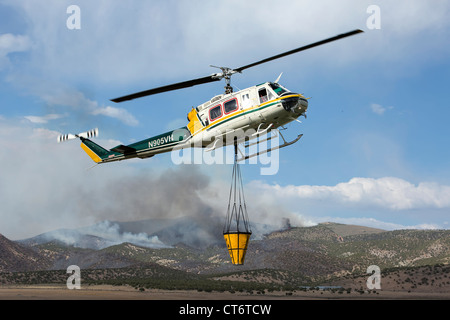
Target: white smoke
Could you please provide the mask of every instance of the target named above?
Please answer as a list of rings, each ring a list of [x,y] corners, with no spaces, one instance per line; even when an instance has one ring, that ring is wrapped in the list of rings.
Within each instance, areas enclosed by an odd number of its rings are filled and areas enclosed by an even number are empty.
[[[105,220],[88,227],[79,229],[80,232],[98,237],[104,238],[110,242],[114,245],[123,243],[128,242],[140,246],[152,248],[165,248],[169,247],[169,246],[160,241],[157,236],[150,236],[146,233],[143,232],[135,234],[130,232],[121,232],[119,224]]]
[[[68,246],[89,249],[103,249],[108,247],[125,243],[131,243],[138,246],[157,249],[170,247],[159,240],[157,236],[150,236],[146,233],[142,232],[140,233],[122,232],[118,223],[108,221],[104,220],[93,225],[86,227],[75,229],[59,229],[49,232],[40,235],[24,241],[29,241],[40,244],[55,241],[60,242]]]
[[[56,138],[60,133],[51,130],[29,127],[27,123],[15,123],[9,119],[0,118],[0,163],[1,167],[0,192],[0,202],[2,206],[0,213],[0,233],[11,239],[22,239],[61,228],[74,229],[94,224],[104,220],[114,221],[132,221],[153,218],[176,218],[184,216],[202,217],[206,221],[208,216],[214,213],[199,197],[198,192],[208,187],[209,181],[207,177],[199,173],[194,166],[188,168],[180,166],[174,169],[165,169],[160,171],[149,166],[143,171],[126,163],[120,163],[120,170],[115,164],[102,166],[87,170],[92,164],[91,159],[78,147],[78,143],[56,144]],[[122,240],[131,239],[157,244],[156,239],[146,239],[144,235],[134,234],[120,234]],[[117,233],[114,225],[103,224],[103,228],[111,233]],[[101,145],[105,141],[97,140]]]

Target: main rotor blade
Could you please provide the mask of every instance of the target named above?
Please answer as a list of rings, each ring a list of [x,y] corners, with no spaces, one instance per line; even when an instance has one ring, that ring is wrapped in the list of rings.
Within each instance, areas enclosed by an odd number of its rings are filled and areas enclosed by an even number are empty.
[[[352,31],[332,37],[324,40],[320,41],[295,49],[286,52],[267,58],[260,61],[256,62],[234,69],[235,71],[240,72],[248,68],[261,64],[289,55],[302,51],[318,46],[334,41],[357,34],[363,32],[362,30],[358,29]]]
[[[221,74],[220,76],[216,74],[200,78],[177,83],[164,86],[131,94],[110,100],[116,103],[131,100],[142,97],[169,91],[181,89],[211,82],[219,81],[226,76],[229,76],[236,72],[241,72],[248,68],[274,60],[280,58],[302,51],[350,36],[363,32],[362,30],[358,29],[342,34],[320,41],[295,49],[271,57],[234,69],[228,69]]]
[[[132,94],[110,100],[117,103],[134,99],[146,96],[160,93],[185,88],[197,85],[221,80],[221,78],[214,77],[210,76],[200,78],[186,81],[168,85],[152,89],[147,90]]]

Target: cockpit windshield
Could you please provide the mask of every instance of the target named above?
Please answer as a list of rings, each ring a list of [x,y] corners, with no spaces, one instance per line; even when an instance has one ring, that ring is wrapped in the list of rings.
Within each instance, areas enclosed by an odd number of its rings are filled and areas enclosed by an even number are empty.
[[[281,86],[277,83],[269,83],[269,85],[278,96],[280,96],[284,93],[289,91]]]

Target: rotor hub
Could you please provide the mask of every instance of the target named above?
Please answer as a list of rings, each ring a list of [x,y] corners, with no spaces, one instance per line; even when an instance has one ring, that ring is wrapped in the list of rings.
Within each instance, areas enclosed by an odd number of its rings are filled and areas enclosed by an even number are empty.
[[[211,76],[216,79],[225,79],[226,84],[225,89],[225,94],[228,94],[233,93],[233,89],[231,85],[231,76],[236,73],[240,73],[242,72],[226,67],[221,67],[210,65],[210,67],[218,68],[223,72],[221,73],[217,73]]]

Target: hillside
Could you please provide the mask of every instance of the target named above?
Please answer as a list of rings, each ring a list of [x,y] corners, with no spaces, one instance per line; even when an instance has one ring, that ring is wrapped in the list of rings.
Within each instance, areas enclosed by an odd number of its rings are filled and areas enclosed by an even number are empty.
[[[387,231],[329,223],[307,228],[293,228],[289,230],[268,235],[267,242],[273,242],[277,248],[282,248],[278,252],[280,259],[291,260],[295,259],[295,250],[303,246],[314,253],[313,257],[319,260],[312,264],[317,268],[321,267],[320,255],[325,256],[329,261],[328,265],[333,264],[343,272],[354,272],[358,270],[364,270],[370,265],[374,264],[382,268],[413,266],[432,265],[440,263],[447,264],[450,258],[450,230],[405,230]],[[287,260],[283,265],[289,265]],[[301,261],[293,264],[300,265]],[[289,259],[283,257],[290,257]]]
[[[51,261],[44,256],[36,252],[30,248],[19,244],[13,241],[11,241],[2,235],[0,233],[0,272],[17,271],[21,271],[40,270],[48,268],[51,264]]]
[[[71,264],[78,265],[94,282],[128,278],[130,282],[148,283],[151,279],[142,280],[143,274],[153,274],[157,268],[158,277],[167,281],[172,278],[172,272],[176,272],[177,286],[187,286],[186,281],[203,282],[204,278],[227,281],[249,282],[269,285],[296,286],[324,283],[336,283],[340,285],[356,282],[355,290],[361,286],[361,280],[367,278],[366,270],[369,265],[378,265],[384,273],[388,270],[408,270],[411,275],[408,280],[405,272],[393,275],[398,278],[396,284],[405,287],[405,281],[410,281],[411,286],[424,283],[424,271],[413,271],[428,266],[443,266],[438,273],[433,275],[434,283],[438,283],[445,289],[450,288],[445,281],[450,255],[450,230],[407,230],[387,231],[359,226],[355,226],[332,223],[325,223],[310,227],[298,227],[270,233],[258,240],[251,240],[244,266],[231,266],[229,255],[224,243],[203,247],[195,247],[180,243],[170,247],[158,248],[143,247],[127,242],[100,249],[93,249],[74,247],[55,240],[45,243],[28,242],[28,247],[4,239],[0,244],[0,252],[4,252],[12,246],[22,249],[22,255],[8,258],[9,266],[1,271],[65,270]],[[20,257],[29,257],[28,264],[20,263]],[[6,282],[12,281],[11,274]],[[67,277],[63,272],[59,277]],[[39,264],[32,261],[47,262]],[[91,237],[98,242],[99,238]]]

